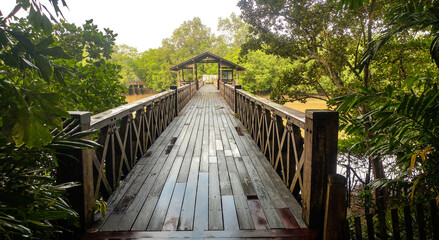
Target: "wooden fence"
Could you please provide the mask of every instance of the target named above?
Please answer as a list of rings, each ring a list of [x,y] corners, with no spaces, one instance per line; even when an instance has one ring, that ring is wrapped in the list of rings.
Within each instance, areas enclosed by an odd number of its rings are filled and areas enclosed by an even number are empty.
[[[341,225],[335,226],[329,225],[340,220],[344,219],[343,210],[335,213],[331,213],[331,209],[340,209],[333,206],[329,207],[325,204],[345,204],[345,199],[338,202],[327,198],[334,192],[339,192],[336,188],[345,187],[345,180],[338,178],[331,182],[329,176],[336,173],[338,133],[338,113],[330,110],[308,110],[304,113],[272,102],[268,100],[254,96],[237,86],[220,83],[220,93],[231,108],[235,111],[235,115],[239,119],[265,155],[291,192],[302,205],[302,215],[304,220],[310,228],[323,228],[324,224],[330,228],[337,228],[335,235],[331,239],[337,239],[341,230]],[[325,221],[325,213],[328,209],[328,215]],[[332,183],[333,189],[328,188]]]
[[[80,215],[81,224],[83,229],[93,223],[95,201],[100,198],[106,199],[119,186],[120,182],[128,173],[158,137],[184,107],[196,91],[195,84],[189,84],[178,88],[173,85],[170,90],[94,115],[90,116],[90,112],[71,112],[72,117],[78,119],[80,124],[80,130],[97,129],[98,133],[97,142],[103,146],[96,149],[83,150],[74,153],[76,160],[67,160],[63,161],[58,170],[58,182],[65,182],[74,181],[82,183],[82,185],[70,191],[70,200],[74,208]]]
[[[353,231],[347,233],[352,233],[351,239],[361,240],[366,239],[372,240],[375,239],[396,239],[394,240],[405,239],[409,240],[416,239],[439,239],[439,220],[437,210],[437,203],[435,198],[429,201],[427,209],[425,208],[424,204],[417,204],[413,206],[408,205],[398,209],[394,208],[389,213],[382,209],[375,214],[366,214],[365,219],[365,227],[363,228],[361,223],[362,219],[359,217],[354,218],[354,222],[350,224]]]

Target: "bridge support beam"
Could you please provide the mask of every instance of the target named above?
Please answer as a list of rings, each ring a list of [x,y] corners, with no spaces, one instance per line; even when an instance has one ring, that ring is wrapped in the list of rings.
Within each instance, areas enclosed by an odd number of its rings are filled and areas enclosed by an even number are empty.
[[[328,178],[325,215],[323,233],[323,240],[350,239],[343,235],[344,231],[344,225],[346,218],[346,202],[347,204],[346,195],[347,194],[346,187],[346,179],[344,176],[336,174],[331,174]]]
[[[241,85],[235,85],[234,88],[234,110],[235,114],[238,113],[238,97],[237,90],[240,89],[241,89]]]
[[[94,214],[93,210],[94,206],[94,187],[92,153],[92,149],[84,149],[71,152],[61,157],[58,157],[59,167],[57,170],[57,181],[59,184],[69,182],[81,182],[80,186],[69,188],[67,191],[69,200],[72,205],[73,209],[79,213],[82,233],[86,230],[86,227],[92,224],[94,220]],[[68,113],[77,121],[80,127],[78,131],[90,130],[90,124],[91,116],[90,112],[78,111],[73,111]],[[70,153],[74,158],[65,157]]]
[[[329,174],[336,174],[338,135],[338,112],[327,110],[306,110],[305,125],[305,157],[305,161],[303,169],[303,186],[302,190],[303,200],[302,204],[303,210],[303,218],[308,227],[313,228],[323,228],[328,178]]]
[[[178,114],[178,87],[174,85],[173,85],[169,87],[171,88],[170,89],[175,91],[174,102],[175,115],[173,116],[177,116]]]

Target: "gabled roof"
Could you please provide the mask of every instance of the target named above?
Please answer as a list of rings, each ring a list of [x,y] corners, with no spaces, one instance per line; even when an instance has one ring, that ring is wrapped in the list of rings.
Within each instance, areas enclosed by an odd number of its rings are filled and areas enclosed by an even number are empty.
[[[169,71],[177,71],[183,69],[192,69],[194,63],[216,63],[221,62],[222,69],[223,68],[229,68],[234,69],[237,71],[247,71],[245,68],[239,65],[228,60],[218,56],[208,51],[205,52],[192,58],[174,66],[169,69]]]

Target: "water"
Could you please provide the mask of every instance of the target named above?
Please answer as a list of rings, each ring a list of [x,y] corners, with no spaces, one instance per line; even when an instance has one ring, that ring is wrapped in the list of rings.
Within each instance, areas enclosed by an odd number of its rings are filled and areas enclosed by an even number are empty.
[[[150,96],[155,95],[155,93],[150,93],[152,94],[148,94],[132,95],[125,95],[126,100],[128,103],[142,99]]]

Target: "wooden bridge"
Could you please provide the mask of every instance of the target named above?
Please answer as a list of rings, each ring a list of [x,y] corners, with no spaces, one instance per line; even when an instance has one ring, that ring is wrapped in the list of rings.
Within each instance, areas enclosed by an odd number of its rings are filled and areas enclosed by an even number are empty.
[[[340,222],[344,219],[343,197],[346,193],[344,179],[335,174],[337,149],[338,116],[336,112],[325,110],[312,110],[302,113],[254,96],[234,86],[222,83],[218,87],[201,83],[179,87],[93,116],[86,112],[71,112],[72,116],[80,120],[82,130],[99,129],[98,141],[103,147],[74,153],[82,161],[67,161],[60,166],[59,174],[64,177],[63,181],[79,181],[84,184],[70,193],[72,205],[80,212],[83,230],[88,230],[83,239],[187,238],[243,238],[338,239],[342,230]],[[108,199],[105,217],[95,212],[94,207],[98,199]]]

